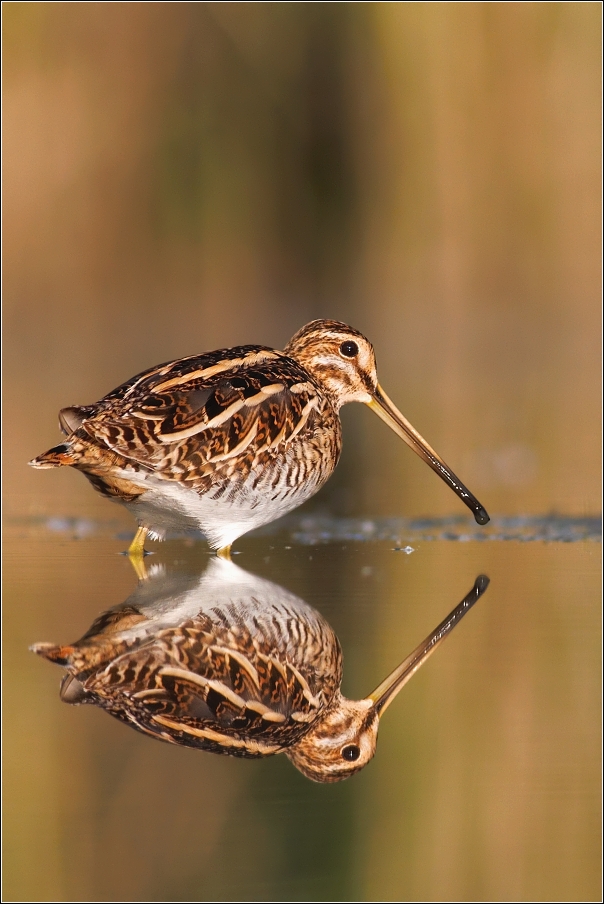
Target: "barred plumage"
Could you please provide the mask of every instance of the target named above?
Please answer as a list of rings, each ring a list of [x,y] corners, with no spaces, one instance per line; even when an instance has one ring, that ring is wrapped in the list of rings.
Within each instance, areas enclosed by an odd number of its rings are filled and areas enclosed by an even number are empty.
[[[339,322],[322,320],[310,323],[294,336],[283,352],[261,346],[242,346],[168,362],[135,376],[92,405],[62,409],[58,418],[67,440],[29,462],[33,467],[46,468],[67,465],[82,471],[99,492],[130,507],[139,523],[139,553],[147,531],[160,538],[169,530],[201,529],[214,549],[227,548],[239,535],[288,513],[318,491],[333,472],[341,452],[340,406],[354,400],[368,404],[449,484],[483,524],[489,519],[485,510],[392,404],[378,384],[373,347],[362,334]]]
[[[375,753],[379,718],[397,692],[485,590],[489,579],[480,577],[470,593],[448,618],[365,700],[351,701],[341,696],[342,656],[339,642],[329,623],[315,610],[283,588],[244,572],[232,563],[215,559],[201,578],[182,575],[151,574],[123,605],[101,615],[79,642],[66,646],[38,643],[31,649],[68,669],[60,692],[65,703],[93,703],[139,731],[166,742],[239,757],[253,758],[284,752],[308,778],[327,783],[345,778],[362,768]]]

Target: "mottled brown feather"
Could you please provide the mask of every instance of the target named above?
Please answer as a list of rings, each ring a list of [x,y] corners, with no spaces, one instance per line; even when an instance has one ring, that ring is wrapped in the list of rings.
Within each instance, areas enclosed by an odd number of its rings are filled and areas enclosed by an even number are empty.
[[[334,470],[341,452],[340,407],[352,401],[366,403],[439,474],[473,512],[480,524],[489,520],[485,509],[392,404],[378,384],[374,350],[370,342],[353,328],[335,321],[319,320],[306,325],[293,336],[283,352],[256,345],[240,346],[168,362],[138,374],[93,405],[64,408],[59,421],[67,436],[65,442],[29,462],[40,469],[70,465],[82,471],[101,494],[130,506],[144,531],[161,538],[170,530],[201,529],[215,549],[228,547],[237,537],[296,508],[320,489]]]
[[[331,404],[303,368],[290,358],[256,346],[229,349],[233,359],[241,362],[225,377],[223,372],[206,378],[202,374],[216,364],[216,356],[206,355],[170,363],[130,381],[103,398],[75,431],[75,438],[82,443],[78,468],[92,472],[100,465],[90,445],[118,456],[110,461],[112,467],[121,462],[151,470],[161,479],[175,481],[204,492],[224,478],[240,483],[245,481],[260,459],[266,464],[280,459],[289,442],[302,428],[311,445],[311,468],[319,464],[319,455],[313,461],[312,442],[314,434],[331,435],[330,452],[337,461],[340,449],[339,419]],[[260,367],[253,365],[259,351],[271,357]],[[106,479],[94,484],[108,495]]]
[[[68,646],[36,645],[37,653],[69,669],[70,680],[62,697],[68,703],[93,703],[121,720],[162,740],[240,757],[258,757],[290,747],[306,734],[334,699],[342,678],[342,657],[339,642],[329,624],[306,604],[274,585],[258,581],[259,599],[253,593],[245,603],[224,603],[162,630],[153,630],[153,623],[134,606],[135,599],[100,616],[80,641]],[[268,590],[278,602],[276,606],[266,599]]]

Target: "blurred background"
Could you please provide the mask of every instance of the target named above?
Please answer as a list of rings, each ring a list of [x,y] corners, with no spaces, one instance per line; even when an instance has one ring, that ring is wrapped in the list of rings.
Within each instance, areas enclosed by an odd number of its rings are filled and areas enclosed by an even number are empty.
[[[298,327],[317,316],[344,320],[364,332],[376,347],[380,382],[409,419],[493,513],[560,511],[576,515],[599,512],[600,198],[600,5],[589,3],[232,3],[4,3],[4,372],[6,510],[13,513],[73,513],[88,505],[89,488],[72,473],[39,474],[26,467],[27,460],[59,441],[56,412],[65,405],[90,403],[137,372],[164,360],[242,343],[260,343],[281,349]],[[441,514],[460,510],[452,494],[370,412],[345,408],[345,452],[336,475],[314,503],[339,514]]]
[[[601,6],[591,2],[525,3],[10,3],[3,3],[4,172],[4,285],[5,735],[5,897],[19,900],[600,900],[600,547],[596,544],[426,543],[408,557],[378,543],[309,549],[265,538],[241,538],[238,563],[298,593],[332,622],[345,648],[344,693],[364,696],[461,599],[481,570],[492,578],[486,597],[387,714],[375,762],[352,781],[324,789],[306,782],[282,757],[251,764],[155,744],[89,707],[67,708],[58,699],[59,670],[26,652],[32,641],[76,639],[100,611],[125,600],[136,582],[127,560],[116,557],[135,530],[132,516],[102,499],[73,471],[36,472],[25,463],[60,440],[56,413],[63,406],[92,402],[140,370],[173,358],[246,342],[282,348],[298,327],[317,316],[344,320],[365,333],[376,347],[380,384],[492,514],[597,515],[600,511],[600,316]],[[344,408],[344,451],[336,473],[306,511],[373,517],[466,514],[455,496],[363,405]],[[155,553],[168,566],[205,555],[173,540]]]

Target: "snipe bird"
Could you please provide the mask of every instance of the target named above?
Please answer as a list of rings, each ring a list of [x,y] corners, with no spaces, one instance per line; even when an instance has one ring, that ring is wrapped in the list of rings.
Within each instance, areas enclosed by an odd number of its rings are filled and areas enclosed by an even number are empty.
[[[337,782],[362,769],[375,756],[379,719],[404,685],[486,590],[488,578],[480,575],[468,595],[426,639],[366,698],[356,702],[341,695],[342,657],[340,644],[331,626],[315,609],[279,586],[246,573],[230,562],[214,559],[200,582],[191,577],[149,576],[123,605],[101,615],[82,639],[68,647],[39,642],[31,650],[67,669],[60,691],[63,702],[95,704],[126,724],[148,735],[170,743],[238,757],[257,758],[283,752],[307,778],[319,782]]]
[[[333,472],[341,452],[340,408],[348,402],[364,402],[452,488],[482,525],[490,519],[485,509],[393,404],[378,383],[374,347],[361,333],[340,322],[316,319],[296,333],[282,352],[258,345],[234,347],[168,362],[140,373],[93,404],[62,409],[58,420],[67,440],[29,462],[35,468],[71,466],[83,472],[96,490],[131,509],[140,526],[129,551],[133,556],[143,554],[146,535],[160,539],[170,530],[202,530],[212,548],[226,553],[236,538],[295,509],[320,489]]]

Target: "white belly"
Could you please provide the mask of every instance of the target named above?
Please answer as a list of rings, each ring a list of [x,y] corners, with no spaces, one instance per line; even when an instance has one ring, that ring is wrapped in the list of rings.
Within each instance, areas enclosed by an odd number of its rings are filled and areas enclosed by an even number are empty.
[[[136,501],[127,503],[141,526],[146,527],[154,538],[163,539],[169,531],[201,530],[214,550],[228,546],[236,539],[247,532],[281,517],[303,503],[318,491],[329,475],[318,468],[301,483],[291,488],[285,481],[286,469],[281,469],[283,477],[267,486],[267,481],[253,489],[251,480],[213,499],[211,493],[201,494],[174,481],[163,480],[152,474],[124,471],[122,475],[146,490]]]

